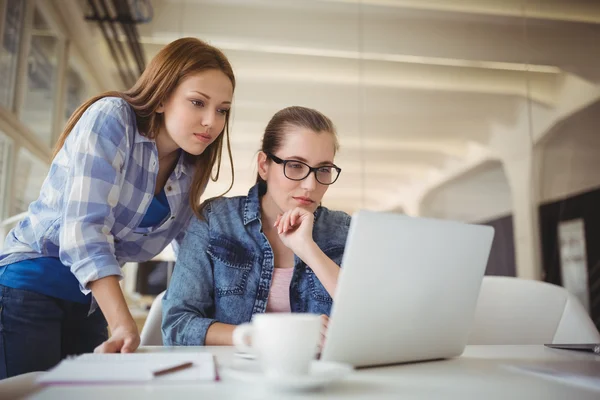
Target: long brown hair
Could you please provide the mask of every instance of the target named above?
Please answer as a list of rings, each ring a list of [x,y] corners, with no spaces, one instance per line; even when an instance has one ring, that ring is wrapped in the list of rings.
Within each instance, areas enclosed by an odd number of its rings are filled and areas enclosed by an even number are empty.
[[[332,134],[334,141],[334,155],[340,147],[337,138],[336,129],[333,123],[327,116],[316,110],[309,108],[298,106],[291,106],[278,111],[271,119],[267,125],[262,140],[261,151],[267,154],[273,154],[280,149],[283,144],[287,128],[294,126],[309,129],[314,132],[319,133],[325,132]],[[258,173],[256,183],[265,182]]]
[[[152,59],[143,73],[133,87],[123,92],[113,91],[103,93],[90,99],[83,104],[72,114],[58,140],[54,150],[53,157],[59,152],[68,136],[85,111],[95,102],[105,97],[120,97],[130,104],[136,115],[137,128],[142,135],[152,139],[156,137],[163,122],[163,115],[155,112],[161,102],[165,101],[175,89],[180,81],[189,75],[208,70],[218,70],[224,73],[230,80],[235,90],[235,77],[231,66],[225,55],[218,49],[198,39],[189,37],[179,39],[167,45]],[[232,173],[232,181],[224,196],[233,186],[234,175],[229,132],[229,122],[230,112],[228,112],[223,130],[214,142],[209,145],[202,154],[195,156],[185,154],[193,160],[196,168],[190,190],[190,204],[198,218],[202,218],[201,213],[203,207],[199,201],[209,179],[216,181],[219,177],[222,156],[223,140],[224,132],[226,137],[227,147]],[[211,173],[216,163],[217,167],[214,178]]]

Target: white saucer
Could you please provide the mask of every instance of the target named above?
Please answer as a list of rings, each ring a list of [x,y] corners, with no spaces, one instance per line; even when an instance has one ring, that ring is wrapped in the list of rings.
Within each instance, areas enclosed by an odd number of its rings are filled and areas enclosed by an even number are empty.
[[[244,367],[235,365],[232,367],[222,369],[223,377],[254,384],[262,384],[274,389],[298,391],[303,390],[312,390],[322,388],[347,376],[354,369],[351,365],[335,362],[317,361],[313,361],[308,375],[302,375],[286,377],[271,378],[264,375],[258,364],[254,364]]]

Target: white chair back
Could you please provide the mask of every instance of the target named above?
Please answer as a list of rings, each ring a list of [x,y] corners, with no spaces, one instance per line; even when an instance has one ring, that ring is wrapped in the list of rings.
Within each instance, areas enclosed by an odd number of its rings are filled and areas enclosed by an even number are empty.
[[[555,343],[600,343],[600,334],[579,300],[562,287],[539,281],[507,277],[485,276],[483,281],[475,315],[472,331],[468,343],[472,345],[517,345]]]
[[[142,329],[140,337],[142,346],[162,346],[163,344],[161,327],[162,319],[162,299],[165,293],[163,290],[153,301],[147,318]]]

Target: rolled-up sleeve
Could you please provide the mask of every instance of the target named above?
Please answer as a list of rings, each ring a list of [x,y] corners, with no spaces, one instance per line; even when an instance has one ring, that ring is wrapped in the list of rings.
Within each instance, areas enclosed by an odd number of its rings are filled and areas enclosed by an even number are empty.
[[[63,148],[69,163],[69,174],[65,189],[65,201],[60,240],[60,249],[59,256],[62,262],[69,267],[80,283],[82,292],[89,294],[88,283],[111,275],[122,276],[119,264],[115,256],[114,239],[111,230],[115,221],[113,211],[119,200],[122,183],[127,145],[127,126],[123,117],[122,105],[103,99],[90,106],[74,127]]]
[[[212,263],[206,251],[209,244],[209,229],[210,205],[205,210],[205,220],[201,221],[194,216],[190,223],[180,247],[173,274],[167,291],[162,301],[163,310],[162,329],[164,345],[204,345],[208,328],[214,323],[215,308],[213,284],[214,280]]]

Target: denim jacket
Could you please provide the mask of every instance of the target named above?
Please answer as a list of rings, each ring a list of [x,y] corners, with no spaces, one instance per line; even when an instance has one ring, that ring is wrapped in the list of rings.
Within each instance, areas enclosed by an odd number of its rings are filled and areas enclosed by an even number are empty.
[[[251,188],[247,196],[213,199],[204,210],[205,221],[192,219],[180,248],[170,285],[163,299],[163,313],[162,330],[164,345],[204,345],[207,330],[213,322],[218,322],[236,325],[250,321],[254,314],[265,312],[274,268],[274,257],[272,248],[262,230],[260,215],[260,199],[266,188],[260,183]],[[333,300],[309,266],[295,256],[294,269],[289,292],[291,311],[329,315]],[[348,214],[319,207],[315,212],[313,239],[323,252],[337,264],[341,263],[351,218]]]

